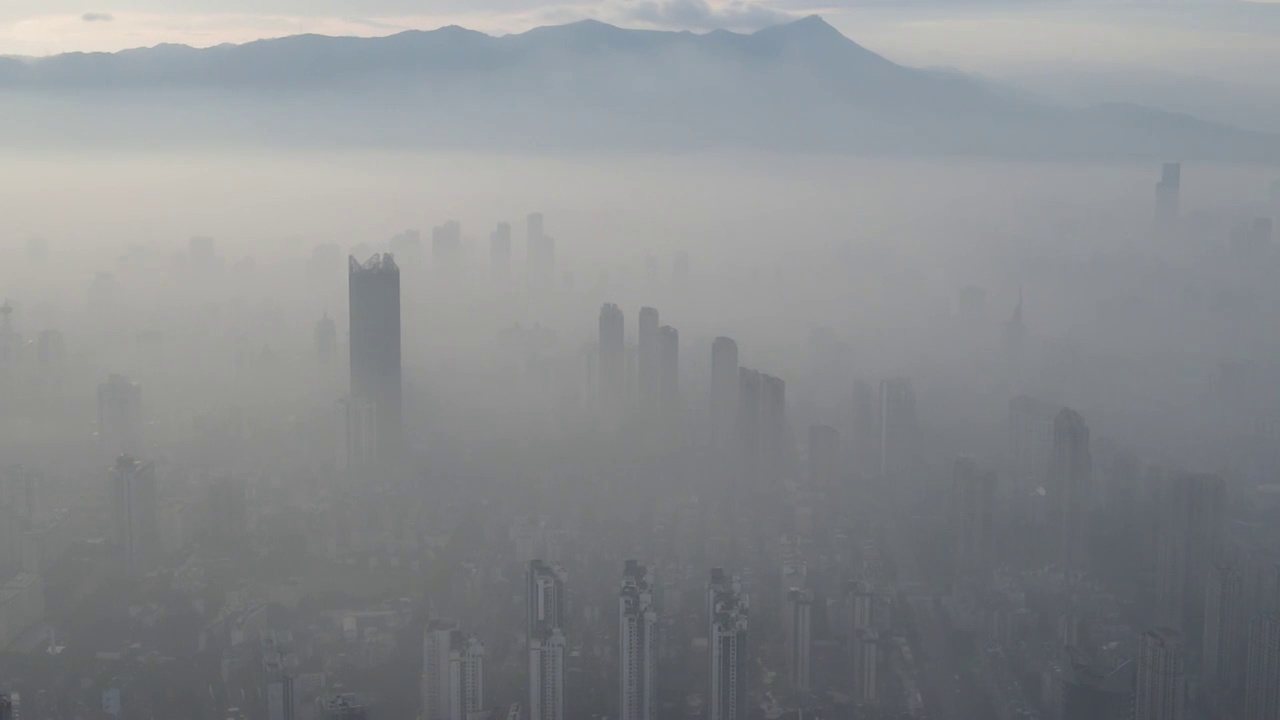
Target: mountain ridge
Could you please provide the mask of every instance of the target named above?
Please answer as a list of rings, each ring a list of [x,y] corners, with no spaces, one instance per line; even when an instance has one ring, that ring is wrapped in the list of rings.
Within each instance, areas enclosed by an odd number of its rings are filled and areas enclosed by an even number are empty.
[[[1150,109],[1097,108],[1074,112],[963,74],[904,66],[861,46],[815,15],[749,33],[633,30],[594,21],[539,27],[519,34],[495,36],[456,26],[371,37],[299,35],[199,48],[168,44],[111,53],[78,53],[0,64],[0,91],[18,107],[17,118],[0,118],[0,129],[58,138],[59,131],[76,136],[182,137],[191,143],[210,138],[261,142],[372,143],[413,146],[484,147],[686,148],[718,145],[853,152],[1028,156],[1130,156],[1280,161],[1280,139]],[[88,105],[82,124],[65,118],[44,129],[41,104]],[[95,134],[91,122],[101,120],[109,130]]]

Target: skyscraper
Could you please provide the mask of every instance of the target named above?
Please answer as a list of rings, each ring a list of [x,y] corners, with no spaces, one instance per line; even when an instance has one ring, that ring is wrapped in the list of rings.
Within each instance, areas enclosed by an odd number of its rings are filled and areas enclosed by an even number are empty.
[[[544,216],[540,213],[533,213],[527,216],[527,252],[530,274],[538,282],[546,283],[553,279],[555,267],[555,258],[554,239],[546,235],[544,231]]]
[[[1166,627],[1145,631],[1140,638],[1135,701],[1134,720],[1183,720],[1185,711],[1185,651],[1181,636],[1175,631]]]
[[[659,332],[659,312],[651,307],[642,307],[639,314],[638,333],[638,375],[637,382],[640,405],[646,408],[653,408],[659,405],[661,367]]]
[[[621,720],[658,720],[657,694],[658,628],[658,611],[653,595],[655,578],[653,569],[630,559],[625,564],[619,598],[619,716]]]
[[[996,507],[996,482],[994,473],[981,470],[975,461],[969,458],[960,458],[955,463],[953,477],[953,500],[955,548],[958,572],[981,572],[991,566],[994,549],[994,522]]]
[[[1180,191],[1180,163],[1165,162],[1162,168],[1161,179],[1156,186],[1156,226],[1159,231],[1167,231],[1173,227],[1176,222],[1179,213]]]
[[[1243,720],[1273,720],[1280,716],[1280,616],[1272,612],[1265,612],[1256,617],[1251,624],[1249,635],[1247,668],[1245,680],[1244,711]]]
[[[109,472],[112,502],[114,538],[128,574],[137,575],[146,572],[159,552],[157,488],[154,467],[150,462],[142,462],[128,455],[121,455]]]
[[[564,707],[565,637],[559,629],[555,629],[546,638],[534,639],[529,646],[529,705],[527,713],[527,720],[564,720]]]
[[[670,326],[662,326],[658,333],[658,386],[659,407],[667,414],[677,412],[679,404],[679,338],[677,329]]]
[[[599,319],[599,396],[602,409],[607,413],[619,413],[625,405],[626,388],[625,319],[617,304],[607,303],[602,306]]]
[[[362,265],[353,257],[349,257],[349,295],[351,396],[372,403],[377,427],[377,452],[394,451],[401,446],[403,438],[401,340],[400,279],[399,268],[390,254],[375,255]]]
[[[761,374],[761,402],[760,437],[762,444],[763,460],[769,481],[774,482],[782,479],[789,469],[786,427],[786,388],[785,381],[772,375]]]
[[[747,687],[748,597],[740,591],[736,578],[729,579],[719,568],[712,570],[708,593],[711,610],[709,637],[710,664],[708,720],[741,720],[748,716]]]
[[[741,457],[741,472],[753,487],[763,475],[762,461],[765,456],[762,445],[762,423],[763,379],[761,373],[741,366],[738,371],[737,432],[737,443]]]
[[[738,347],[735,341],[727,337],[716,337],[712,344],[711,383],[711,392],[710,403],[713,443],[722,450],[731,446],[737,424],[737,410],[739,391]]]
[[[511,224],[502,221],[490,235],[490,260],[491,272],[494,277],[505,277],[509,275],[512,255],[512,243]]]
[[[1071,409],[1062,409],[1054,419],[1054,439],[1048,491],[1051,530],[1056,563],[1062,571],[1077,572],[1085,570],[1088,564],[1089,520],[1092,498],[1092,462],[1089,431],[1080,415]]]
[[[533,559],[529,564],[526,576],[526,600],[527,637],[531,640],[539,636],[548,634],[551,629],[564,627],[567,623],[568,608],[566,595],[568,576],[567,572],[561,565]]]
[[[377,411],[373,403],[368,399],[359,397],[349,397],[336,401],[336,411],[339,428],[339,435],[336,446],[337,451],[336,466],[337,472],[353,475],[369,469],[376,461],[378,444],[378,424]]]
[[[1203,641],[1203,681],[1207,691],[1221,704],[1234,705],[1233,700],[1241,694],[1247,664],[1249,630],[1244,577],[1238,568],[1227,562],[1215,562],[1211,567],[1206,588]]]
[[[326,311],[316,325],[314,333],[315,350],[318,364],[326,367],[332,363],[336,354],[337,336],[335,324]]]
[[[832,427],[824,425],[811,425],[808,431],[807,446],[808,475],[810,487],[817,490],[833,490],[839,482],[842,474],[840,470],[840,440],[838,432]]]
[[[877,702],[878,694],[879,637],[876,630],[868,627],[857,630],[851,640],[854,699],[861,704],[872,704]]]
[[[449,620],[433,620],[428,625],[424,639],[423,706],[425,720],[472,720],[484,711],[483,686],[483,668],[484,646],[477,638],[461,633],[456,622]]]
[[[1163,483],[1160,489],[1160,504],[1158,515],[1156,579],[1157,607],[1161,623],[1180,630],[1189,640],[1188,645],[1193,653],[1198,653],[1203,637],[1205,590],[1213,562],[1219,559],[1223,530],[1226,494],[1224,481],[1220,476],[1201,474],[1181,474]]]
[[[793,588],[788,591],[784,612],[784,642],[788,683],[792,690],[798,692],[807,692],[811,686],[810,668],[812,647],[811,625],[812,619],[813,593],[805,589]]]
[[[910,463],[914,455],[917,425],[914,391],[908,379],[885,379],[880,383],[877,428],[879,432],[878,444],[879,474],[883,482],[890,483],[891,487],[910,471]]]
[[[432,237],[432,248],[433,262],[436,267],[448,267],[454,265],[458,260],[461,254],[461,227],[459,221],[451,220],[433,228]]]
[[[1049,470],[1052,462],[1054,437],[1054,420],[1061,407],[1026,396],[1017,396],[1009,402],[1010,476],[1008,480],[1009,493],[1016,499],[1023,499],[1037,493],[1042,489],[1047,490]]]
[[[141,386],[123,376],[112,374],[105,383],[99,384],[97,392],[97,425],[98,437],[101,448],[114,455],[141,453],[143,418]]]

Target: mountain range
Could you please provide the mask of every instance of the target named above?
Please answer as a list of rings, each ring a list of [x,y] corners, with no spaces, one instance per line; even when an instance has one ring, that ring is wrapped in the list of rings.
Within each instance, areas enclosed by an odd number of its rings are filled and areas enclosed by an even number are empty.
[[[716,31],[704,34],[623,29],[591,20],[498,37],[455,27],[369,38],[305,35],[199,49],[174,44],[112,53],[72,53],[37,59],[0,58],[0,142],[11,144],[194,145],[231,142],[275,145],[470,148],[501,150],[676,150],[721,147],[901,155],[992,155],[1012,157],[1186,159],[1274,162],[1280,160],[1280,136],[1251,132],[1137,105],[1109,104],[1082,109],[1061,107],[1026,93],[962,74],[901,66],[853,42],[816,15],[749,34]]]

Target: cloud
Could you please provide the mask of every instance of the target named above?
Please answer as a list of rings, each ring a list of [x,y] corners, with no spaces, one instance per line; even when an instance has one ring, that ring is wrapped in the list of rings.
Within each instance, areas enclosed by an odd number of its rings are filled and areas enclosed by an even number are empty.
[[[111,13],[97,12],[86,12],[81,16],[81,20],[88,22],[109,22],[115,19]]]
[[[792,15],[751,0],[723,0],[716,2],[705,0],[624,0],[615,5],[621,21],[639,23],[657,27],[696,30],[722,29],[745,31],[755,30],[795,19]]]

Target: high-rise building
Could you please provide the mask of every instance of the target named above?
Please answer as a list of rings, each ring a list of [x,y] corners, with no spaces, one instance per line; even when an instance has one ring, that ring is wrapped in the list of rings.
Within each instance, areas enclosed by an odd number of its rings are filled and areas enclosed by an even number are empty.
[[[710,663],[708,720],[741,720],[748,716],[747,697],[748,597],[740,591],[736,578],[730,580],[721,569],[713,569],[708,592],[712,613],[710,619],[709,642]]]
[[[541,282],[548,282],[554,277],[555,263],[555,254],[554,239],[544,233],[544,216],[540,213],[533,213],[527,216],[527,254],[530,273],[537,280]]]
[[[378,456],[378,423],[377,410],[373,402],[365,398],[355,396],[338,400],[336,406],[339,429],[336,447],[337,451],[336,465],[338,471],[349,476],[366,470],[373,466]]]
[[[428,625],[424,639],[423,706],[425,720],[475,720],[484,714],[483,673],[484,645],[476,638],[460,631],[456,622],[449,620],[433,620]]]
[[[129,575],[137,575],[147,571],[159,552],[157,487],[154,467],[151,462],[142,462],[128,455],[121,455],[109,472],[112,502],[114,539]]]
[[[143,417],[141,386],[123,376],[112,374],[106,382],[98,385],[97,394],[97,425],[98,439],[101,447],[113,455],[141,453]]]
[[[1135,697],[1135,707],[1134,720],[1183,720],[1185,713],[1185,651],[1181,635],[1174,630],[1165,627],[1145,631],[1140,638]]]
[[[1226,494],[1224,481],[1220,476],[1201,474],[1181,474],[1163,483],[1159,489],[1160,500],[1157,521],[1156,595],[1159,621],[1182,632],[1188,639],[1189,650],[1198,655],[1203,637],[1205,591],[1213,561],[1218,560],[1222,543]]]
[[[566,641],[563,633],[557,628],[544,638],[534,639],[529,646],[529,708],[526,716],[527,720],[565,720],[564,693]]]
[[[433,263],[438,267],[448,267],[456,264],[461,254],[462,240],[460,223],[455,220],[451,220],[439,226],[434,227],[432,233],[432,245]]]
[[[537,637],[546,635],[553,629],[567,626],[568,616],[567,589],[568,573],[559,563],[549,563],[535,559],[530,562],[526,574],[526,593],[527,605],[526,610],[527,630],[526,634],[530,641]]]
[[[764,465],[770,481],[777,481],[783,479],[789,469],[786,423],[786,384],[782,379],[766,374],[761,374],[761,411],[760,428]]]
[[[651,307],[642,307],[639,314],[637,360],[638,369],[637,386],[641,406],[649,408],[657,407],[659,403],[661,370],[659,335],[660,331],[659,312]]]
[[[1204,686],[1219,703],[1229,703],[1243,691],[1241,680],[1245,674],[1248,651],[1249,626],[1247,621],[1248,609],[1244,576],[1236,566],[1227,562],[1215,562],[1211,567],[1206,585],[1202,661]]]
[[[812,649],[812,638],[811,627],[814,596],[812,592],[798,588],[793,588],[788,591],[784,612],[784,642],[788,683],[789,687],[795,692],[807,692],[811,686],[811,677],[810,668]]]
[[[957,570],[964,573],[981,572],[991,567],[994,550],[994,526],[996,510],[996,481],[994,473],[980,469],[976,462],[970,458],[959,458],[954,465],[952,509],[955,514],[953,523]]]
[[[372,404],[376,421],[377,452],[394,451],[401,446],[403,438],[400,282],[399,268],[390,254],[375,255],[362,265],[350,256],[349,261],[350,363],[352,397]]]
[[[654,598],[655,573],[651,567],[629,560],[625,564],[619,598],[619,719],[624,720],[658,720],[657,685],[659,614]]]
[[[679,340],[678,331],[672,326],[662,326],[658,333],[658,387],[659,407],[667,414],[673,413],[678,409],[679,401]]]
[[[857,630],[851,640],[854,699],[861,704],[873,704],[877,702],[878,694],[879,636],[876,630],[868,627]]]
[[[1092,499],[1092,457],[1090,451],[1090,435],[1082,417],[1072,409],[1062,409],[1054,420],[1054,438],[1048,492],[1050,523],[1056,564],[1064,571],[1077,572],[1085,570],[1088,564],[1089,521]]]
[[[17,720],[15,713],[15,704],[16,706],[15,696],[7,692],[0,692],[0,720]]]
[[[1026,396],[1018,396],[1011,400],[1009,406],[1010,476],[1008,482],[1009,493],[1017,500],[1024,499],[1042,491],[1047,491],[1049,470],[1052,463],[1054,436],[1054,420],[1061,407]]]
[[[877,417],[879,474],[883,482],[894,484],[902,480],[910,471],[916,444],[917,423],[914,391],[908,379],[884,379],[880,385]]]
[[[1167,231],[1175,224],[1179,214],[1181,165],[1179,163],[1165,162],[1162,168],[1161,179],[1156,186],[1156,225],[1158,230]]]
[[[716,337],[712,344],[711,383],[710,405],[713,442],[720,449],[731,447],[738,421],[737,414],[739,387],[738,349],[735,341],[727,337]]]
[[[1280,716],[1280,616],[1273,612],[1264,612],[1256,617],[1250,625],[1244,700],[1244,720],[1273,720]]]
[[[506,277],[510,272],[512,253],[512,241],[511,224],[501,221],[490,235],[490,260],[491,272],[494,277]]]
[[[314,333],[314,339],[317,361],[322,366],[329,366],[335,358],[337,346],[337,336],[335,324],[326,311],[316,325]]]
[[[841,480],[840,441],[839,434],[836,429],[825,425],[811,425],[808,431],[807,446],[808,475],[810,487],[819,490],[833,490]]]
[[[622,312],[616,304],[607,303],[602,306],[599,319],[599,396],[602,409],[608,413],[618,413],[625,406],[626,386],[625,320]]]
[[[764,458],[762,416],[763,397],[764,387],[761,373],[741,366],[738,372],[737,431],[742,473],[752,484],[764,474],[762,463]]]

